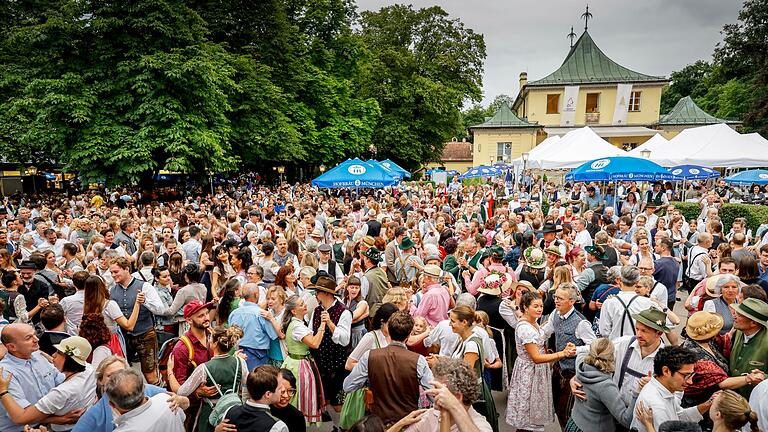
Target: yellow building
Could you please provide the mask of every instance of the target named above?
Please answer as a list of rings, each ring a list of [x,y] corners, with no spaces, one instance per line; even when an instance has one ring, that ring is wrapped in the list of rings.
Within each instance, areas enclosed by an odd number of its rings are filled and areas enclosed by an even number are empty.
[[[662,133],[663,136],[668,140],[673,138],[683,130],[689,128],[721,123],[725,123],[735,129],[739,129],[743,122],[717,118],[707,113],[703,110],[694,102],[689,95],[680,99],[668,114],[662,115],[656,126]]]
[[[518,157],[524,152],[528,152],[540,141],[539,137],[542,127],[537,124],[531,123],[517,116],[507,104],[503,103],[493,117],[480,124],[468,128],[473,135],[473,143],[472,154],[473,166],[487,165],[499,162],[508,162]]]
[[[633,71],[614,62],[599,49],[588,32],[584,32],[571,49],[560,68],[543,78],[528,83],[526,72],[520,73],[520,91],[513,105],[517,116],[544,127],[542,138],[555,135],[562,135],[576,128],[589,126],[599,135],[616,146],[631,149],[642,143],[658,132],[652,128],[659,120],[662,89],[669,83],[668,78],[648,75]]]

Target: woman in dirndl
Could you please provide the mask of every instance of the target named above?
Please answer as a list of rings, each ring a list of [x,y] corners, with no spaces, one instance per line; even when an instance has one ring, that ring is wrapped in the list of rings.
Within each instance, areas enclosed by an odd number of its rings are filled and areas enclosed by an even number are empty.
[[[317,367],[310,353],[310,349],[316,349],[320,345],[327,326],[323,321],[314,335],[304,322],[307,311],[306,303],[298,296],[293,295],[286,301],[283,319],[283,332],[286,336],[285,338],[287,354],[282,367],[291,371],[297,379],[296,393],[291,400],[291,404],[303,413],[308,424],[318,424],[322,422],[322,413],[325,406],[325,402],[322,384]]]
[[[111,339],[108,345],[113,354],[126,358],[126,350],[124,337],[120,331],[120,327],[130,332],[134,327],[138,318],[140,305],[139,301],[135,302],[130,318],[126,318],[118,305],[114,300],[110,300],[109,292],[103,279],[100,276],[92,275],[85,280],[83,315],[94,313],[103,315],[105,322],[111,333]]]

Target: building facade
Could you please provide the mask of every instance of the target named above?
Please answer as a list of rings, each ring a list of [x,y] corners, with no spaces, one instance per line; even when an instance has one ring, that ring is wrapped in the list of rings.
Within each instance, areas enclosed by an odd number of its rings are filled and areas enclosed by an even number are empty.
[[[600,136],[615,145],[627,149],[631,149],[644,142],[657,132],[652,128],[659,121],[662,89],[670,82],[667,78],[639,73],[620,65],[605,55],[595,43],[589,33],[585,31],[571,49],[560,67],[555,71],[540,79],[529,82],[525,72],[520,74],[520,91],[513,105],[516,115],[530,122],[543,126],[544,136],[562,135],[576,128],[590,126]]]

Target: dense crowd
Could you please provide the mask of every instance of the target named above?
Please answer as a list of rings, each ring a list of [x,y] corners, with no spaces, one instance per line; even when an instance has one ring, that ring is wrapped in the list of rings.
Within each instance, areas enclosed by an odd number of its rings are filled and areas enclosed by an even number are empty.
[[[383,190],[322,192],[305,184],[266,187],[244,182],[162,201],[131,190],[86,192],[80,195],[8,196],[0,207],[0,325],[0,431],[302,431],[328,422],[335,431],[498,431],[502,421],[519,431],[542,431],[556,421],[564,431],[768,430],[768,303],[768,226],[750,227],[742,217],[724,226],[717,211],[736,194],[722,182],[697,184],[688,198],[700,202],[700,216],[688,220],[671,204],[677,192],[664,185],[545,184],[526,174],[515,188],[501,181],[474,186],[407,183]],[[500,418],[493,396],[506,394],[506,417]],[[751,202],[761,204],[759,186]]]

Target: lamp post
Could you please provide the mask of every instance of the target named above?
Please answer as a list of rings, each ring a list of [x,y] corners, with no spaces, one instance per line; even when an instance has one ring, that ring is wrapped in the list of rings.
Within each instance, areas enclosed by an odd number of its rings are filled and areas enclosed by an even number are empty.
[[[31,166],[27,168],[27,170],[28,174],[32,177],[32,181],[34,193],[36,194],[36,177],[38,173],[38,168],[35,166]]]
[[[209,181],[211,190],[211,197],[213,198],[214,194],[215,195],[214,191],[213,176],[213,172],[210,168],[209,170],[208,168],[207,173],[209,177]]]
[[[529,158],[529,153],[524,151],[521,155],[523,162],[523,169],[522,173],[523,185],[527,192],[527,186],[524,181],[525,181],[525,178],[527,166],[527,162]]]
[[[646,159],[650,159],[651,151],[647,149],[645,149],[640,152],[640,153],[642,157]]]
[[[319,169],[322,175],[326,170],[326,166],[323,164],[322,163],[319,167]]]
[[[282,186],[283,180],[283,175],[285,171],[285,166],[281,165],[277,167],[277,170],[280,176],[280,183]]]

